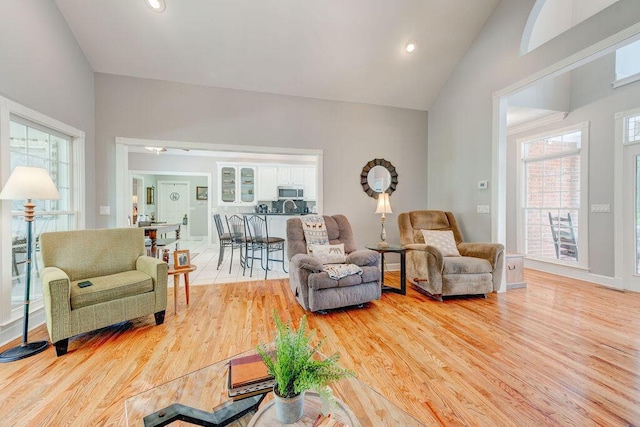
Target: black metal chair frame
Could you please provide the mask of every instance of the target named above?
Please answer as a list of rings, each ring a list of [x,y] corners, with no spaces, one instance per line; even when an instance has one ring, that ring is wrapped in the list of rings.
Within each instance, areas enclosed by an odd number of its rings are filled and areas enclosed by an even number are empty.
[[[561,256],[578,260],[578,248],[572,221],[571,214],[569,213],[565,216],[559,215],[554,217],[550,212],[548,213],[551,231],[557,259],[561,259]]]
[[[231,216],[226,216],[227,228],[229,230],[231,241],[230,248],[231,246],[231,255],[229,273],[231,273],[234,254],[236,248],[240,250],[240,264],[243,269],[243,275],[245,274],[247,263],[246,257],[247,249],[247,241],[245,233],[245,221],[240,215],[233,215]]]
[[[266,216],[256,215],[245,216],[245,221],[247,241],[246,259],[250,264],[250,277],[252,276],[254,260],[260,260],[261,266],[265,273],[265,279],[268,279],[268,272],[270,269],[269,262],[282,263],[284,272],[287,273],[284,250],[285,248],[285,239],[280,237],[269,237],[268,224]],[[280,251],[282,258],[272,258],[270,254]]]
[[[224,225],[221,218],[220,214],[214,214],[213,217],[215,225],[217,230],[219,242],[219,257],[217,266],[217,270],[219,270],[224,258],[224,251],[225,247],[232,247],[233,243],[231,238],[231,234],[224,229]]]

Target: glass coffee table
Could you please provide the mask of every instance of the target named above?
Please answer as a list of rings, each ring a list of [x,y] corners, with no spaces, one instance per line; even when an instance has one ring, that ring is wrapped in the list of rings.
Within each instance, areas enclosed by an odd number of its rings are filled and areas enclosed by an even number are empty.
[[[264,425],[274,426],[279,424],[265,416],[271,405],[272,393],[261,394],[234,401],[227,396],[227,377],[230,358],[188,374],[128,398],[125,403],[127,426],[131,427],[168,425],[175,421],[177,425],[201,425],[215,427],[225,425],[242,427]],[[340,406],[349,413],[353,426],[422,426],[420,422],[356,378],[346,378],[333,384],[332,388]],[[305,414],[299,425],[311,425],[319,413],[318,405],[308,405],[310,409],[305,406]],[[235,357],[251,354],[255,351],[248,351]]]

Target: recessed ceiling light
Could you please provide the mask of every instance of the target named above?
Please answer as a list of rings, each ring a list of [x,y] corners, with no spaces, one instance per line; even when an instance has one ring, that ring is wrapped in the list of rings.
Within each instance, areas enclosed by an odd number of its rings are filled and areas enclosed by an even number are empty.
[[[145,2],[149,8],[156,12],[162,12],[166,9],[166,5],[164,0],[145,0]]]
[[[411,41],[407,43],[406,44],[403,49],[404,52],[407,53],[411,53],[415,51],[417,47],[417,43],[415,41]]]

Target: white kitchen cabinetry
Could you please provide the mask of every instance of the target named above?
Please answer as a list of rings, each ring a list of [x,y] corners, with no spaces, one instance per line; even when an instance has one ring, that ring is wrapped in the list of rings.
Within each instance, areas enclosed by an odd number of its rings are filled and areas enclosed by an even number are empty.
[[[218,204],[223,206],[234,205],[255,205],[256,201],[256,168],[252,166],[237,165],[231,164],[219,164],[218,195]]]
[[[316,168],[308,167],[304,169],[304,201],[317,201],[317,179]]]
[[[305,168],[301,167],[292,167],[282,166],[278,168],[278,185],[286,186],[287,185],[304,185],[304,180],[305,176],[304,172]]]
[[[257,201],[276,201],[278,197],[277,191],[278,181],[278,169],[274,166],[258,166],[257,189]]]

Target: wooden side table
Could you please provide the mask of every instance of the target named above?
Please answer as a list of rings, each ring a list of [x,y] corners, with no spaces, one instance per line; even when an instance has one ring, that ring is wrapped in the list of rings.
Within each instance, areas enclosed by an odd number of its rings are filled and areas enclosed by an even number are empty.
[[[382,292],[391,292],[406,295],[406,251],[402,246],[398,245],[390,244],[386,247],[380,247],[376,244],[371,244],[366,246],[366,248],[377,252],[381,254],[381,272]],[[399,253],[400,255],[401,267],[400,288],[391,287],[384,285],[384,257],[385,253]]]
[[[197,269],[197,265],[190,265],[186,267],[174,268],[174,264],[169,264],[168,276],[173,276],[174,282],[174,314],[177,314],[177,297],[179,288],[180,276],[181,274],[184,275],[186,302],[187,306],[189,303],[189,274]]]

